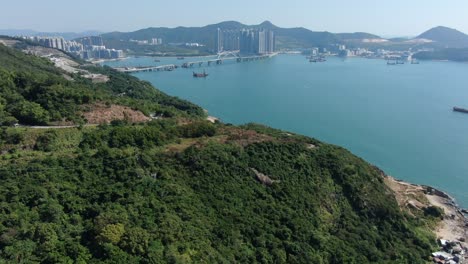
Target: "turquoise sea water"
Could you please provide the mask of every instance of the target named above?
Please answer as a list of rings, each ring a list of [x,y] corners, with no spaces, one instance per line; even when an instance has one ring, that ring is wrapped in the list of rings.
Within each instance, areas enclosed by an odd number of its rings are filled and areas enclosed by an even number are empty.
[[[468,107],[468,64],[445,62],[423,62],[418,65],[407,64],[388,67],[383,60],[329,58],[326,63],[310,63],[301,55],[280,55],[268,60],[241,63],[229,62],[219,66],[195,67],[191,69],[178,69],[172,72],[152,72],[135,74],[138,78],[149,81],[157,88],[171,95],[189,100],[208,110],[210,115],[217,116],[227,123],[241,124],[249,122],[263,123],[273,127],[304,134],[326,142],[342,146],[382,169],[388,174],[400,179],[414,183],[430,185],[450,193],[461,206],[468,207],[468,114],[453,113],[452,106]],[[155,62],[153,58],[131,58],[126,60],[106,63],[111,66],[142,66],[175,63],[179,65],[185,62],[170,58],[160,58],[161,62]],[[205,71],[210,74],[206,79],[192,78],[192,71]],[[188,58],[185,61],[201,60]]]

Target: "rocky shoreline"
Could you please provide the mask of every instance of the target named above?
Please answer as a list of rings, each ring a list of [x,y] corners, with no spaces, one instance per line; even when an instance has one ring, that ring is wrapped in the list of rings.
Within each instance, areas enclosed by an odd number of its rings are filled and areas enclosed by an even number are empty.
[[[459,207],[454,198],[444,192],[430,186],[413,184],[398,180],[389,176],[384,176],[385,182],[394,192],[401,209],[408,209],[425,210],[430,207],[434,207],[443,209],[442,219],[433,233],[437,236],[437,240],[440,250],[432,253],[432,259],[434,263],[444,264],[449,263],[468,263],[468,219],[467,210]]]
[[[442,227],[436,231],[440,251],[432,253],[434,263],[467,263],[468,259],[468,218],[466,214],[466,210],[461,208],[451,196],[446,193],[429,186],[423,186],[427,191],[426,195],[430,203],[433,205],[444,209],[444,218],[442,221]]]

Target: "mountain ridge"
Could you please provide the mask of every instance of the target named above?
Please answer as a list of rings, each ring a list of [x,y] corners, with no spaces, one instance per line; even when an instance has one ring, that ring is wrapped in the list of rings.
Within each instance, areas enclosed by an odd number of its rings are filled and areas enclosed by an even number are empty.
[[[277,40],[277,44],[279,48],[290,47],[301,47],[305,48],[313,46],[325,46],[339,43],[343,43],[350,39],[355,40],[370,38],[381,38],[373,34],[360,32],[352,33],[333,33],[326,31],[315,31],[302,27],[283,28],[278,26],[267,20],[257,25],[247,25],[237,21],[225,21],[200,27],[176,27],[172,28],[164,27],[151,27],[130,32],[114,32],[102,34],[104,40],[114,44],[116,40],[121,40],[128,41],[131,39],[148,39],[152,37],[161,37],[166,40],[166,43],[193,42],[198,42],[206,45],[209,49],[214,49],[217,29],[228,30],[247,28],[259,29],[262,28],[274,30]]]
[[[153,26],[132,31],[114,31],[106,32],[95,30],[88,30],[80,32],[44,32],[28,29],[0,29],[0,35],[12,36],[19,35],[42,36],[62,36],[66,39],[74,39],[91,35],[100,35],[106,38],[111,38],[116,35],[121,36],[129,36],[134,35],[140,37],[145,37],[156,34],[164,35],[168,34],[170,39],[170,31],[186,30],[192,30],[199,31],[205,29],[214,30],[219,28],[227,30],[231,29],[252,28],[263,28],[277,30],[279,37],[289,37],[298,33],[306,35],[298,39],[307,42],[317,41],[322,37],[328,38],[328,40],[342,41],[370,39],[389,39],[378,35],[366,32],[340,32],[336,33],[327,31],[316,31],[303,27],[293,27],[285,28],[277,26],[270,21],[266,20],[259,24],[248,25],[234,20],[229,20],[203,26],[199,26],[155,27]],[[436,26],[420,34],[412,39],[427,39],[442,44],[449,44],[457,46],[457,42],[463,46],[468,43],[468,35],[456,29],[444,26]],[[311,39],[310,35],[315,35],[316,39]],[[391,38],[388,40],[397,39],[401,38]]]
[[[286,28],[280,27],[267,20],[259,24],[253,25],[249,25],[236,21],[225,21],[200,27],[176,27],[172,28],[166,27],[151,27],[130,32],[114,32],[101,35],[106,39],[117,36],[122,37],[127,37],[132,36],[136,38],[146,38],[152,35],[158,34],[169,39],[169,41],[173,40],[171,34],[178,34],[174,32],[184,30],[185,32],[177,32],[186,37],[177,40],[188,40],[206,42],[207,46],[213,47],[217,28],[228,30],[246,28],[261,28],[272,29],[275,31],[279,48],[288,47],[299,47],[306,48],[314,46],[325,46],[335,44],[358,43],[366,39],[401,40],[398,38],[388,39],[372,33],[364,32],[347,32],[335,33],[327,31],[316,31],[303,27],[292,27]],[[422,33],[413,39],[428,39],[434,42],[431,46],[440,47],[446,47],[455,48],[468,47],[468,35],[458,30],[443,26],[439,26],[430,29]],[[186,32],[187,30],[194,30],[194,35],[200,36],[190,38],[191,34]],[[396,41],[397,44],[402,41]]]
[[[427,39],[444,46],[447,48],[453,48],[468,47],[468,35],[458,30],[451,28],[443,26],[437,26],[426,31],[415,38],[418,39]]]

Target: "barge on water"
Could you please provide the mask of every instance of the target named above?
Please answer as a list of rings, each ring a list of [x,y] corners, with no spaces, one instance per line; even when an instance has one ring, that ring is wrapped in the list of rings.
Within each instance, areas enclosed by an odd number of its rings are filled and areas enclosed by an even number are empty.
[[[199,73],[193,72],[193,77],[198,78],[206,78],[208,76],[208,72],[207,74],[204,70],[203,73]]]
[[[453,111],[456,112],[467,113],[468,115],[468,109],[466,109],[458,107],[453,107]]]

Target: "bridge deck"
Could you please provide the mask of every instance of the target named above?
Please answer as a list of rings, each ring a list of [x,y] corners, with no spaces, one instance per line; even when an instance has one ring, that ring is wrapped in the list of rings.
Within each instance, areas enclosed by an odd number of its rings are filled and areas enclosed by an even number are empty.
[[[117,71],[130,73],[141,72],[157,71],[164,70],[172,70],[178,67],[174,64],[168,64],[170,65],[165,65],[146,67],[115,67],[117,68],[113,68],[117,70]]]
[[[231,60],[237,60],[237,62],[243,62],[256,60],[270,58],[277,55],[277,53],[273,53],[273,54],[250,56],[243,57],[239,56],[220,58],[202,61],[190,61],[186,62],[181,65],[182,68],[188,68],[192,67],[197,64],[201,66],[205,63],[211,66],[211,63],[220,64],[224,61]],[[171,71],[179,67],[173,63],[168,65],[164,65],[147,67],[119,67],[113,68],[121,72],[132,73],[141,72],[162,71],[160,70],[167,71]]]

